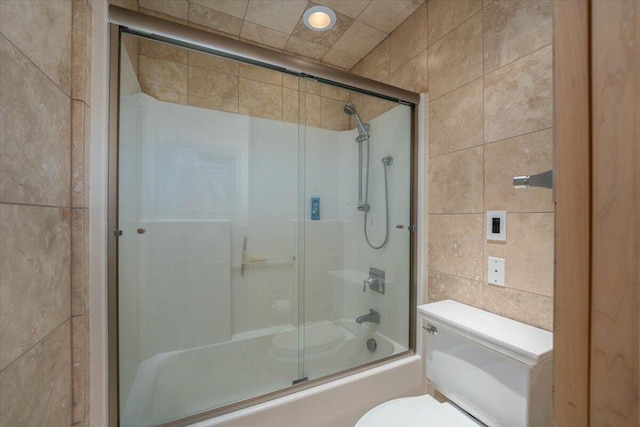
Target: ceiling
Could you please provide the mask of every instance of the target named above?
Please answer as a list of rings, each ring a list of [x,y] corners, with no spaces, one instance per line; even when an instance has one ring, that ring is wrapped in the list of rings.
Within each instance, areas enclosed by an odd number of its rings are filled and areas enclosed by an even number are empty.
[[[176,21],[222,33],[226,35],[297,56],[301,56],[339,68],[350,69],[382,41],[410,15],[423,4],[425,0],[316,0],[312,2],[304,0],[138,0],[140,9],[148,13],[155,12],[170,16]],[[336,13],[337,22],[333,28],[325,32],[317,32],[308,29],[302,21],[303,12],[310,7],[318,4],[330,7]]]

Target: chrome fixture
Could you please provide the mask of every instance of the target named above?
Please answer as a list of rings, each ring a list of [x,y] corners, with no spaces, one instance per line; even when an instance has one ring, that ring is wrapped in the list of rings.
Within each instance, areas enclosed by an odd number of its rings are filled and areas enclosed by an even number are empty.
[[[427,326],[422,326],[423,329],[427,332],[433,335],[437,335],[438,334],[438,330],[437,327],[431,324],[427,324]]]
[[[369,124],[365,124],[361,119],[354,104],[350,102],[344,106],[344,112],[349,115],[354,117],[357,123],[358,131],[360,136],[369,137],[368,132],[369,128]],[[360,140],[356,142],[361,142]]]
[[[389,218],[388,195],[387,167],[392,165],[394,159],[390,156],[386,156],[382,160],[384,172],[385,188],[385,236],[383,242],[379,245],[372,244],[368,235],[367,214],[370,210],[370,206],[368,203],[369,164],[370,152],[369,147],[370,137],[369,133],[370,127],[369,123],[364,123],[360,117],[354,104],[350,102],[345,105],[343,109],[345,113],[355,118],[357,125],[359,135],[354,140],[359,144],[358,171],[358,199],[357,210],[365,212],[364,223],[364,233],[367,244],[373,249],[381,249],[386,245],[389,235]],[[364,181],[364,200],[363,197],[363,143],[366,142],[366,173]]]
[[[385,295],[386,280],[385,282],[385,271],[370,267],[369,273],[369,277],[363,281],[363,292],[367,292],[366,291],[367,284],[371,290]]]
[[[360,316],[356,319],[357,324],[362,324],[366,322],[374,323],[379,325],[380,323],[380,313],[371,308],[370,308],[368,314]]]
[[[535,175],[525,176],[517,176],[513,178],[513,184],[514,188],[519,189],[529,188],[530,187],[553,188],[553,171],[549,170]]]
[[[368,350],[373,353],[374,352],[377,350],[377,342],[372,338],[371,338],[367,340],[366,345]]]

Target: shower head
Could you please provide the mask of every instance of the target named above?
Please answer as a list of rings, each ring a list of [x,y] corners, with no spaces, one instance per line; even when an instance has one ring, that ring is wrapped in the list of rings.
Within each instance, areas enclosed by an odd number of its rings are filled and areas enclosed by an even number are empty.
[[[367,130],[368,126],[367,124],[363,123],[360,117],[354,104],[350,102],[345,105],[343,109],[345,113],[349,115],[354,117],[357,123],[359,135],[368,138],[368,134]]]

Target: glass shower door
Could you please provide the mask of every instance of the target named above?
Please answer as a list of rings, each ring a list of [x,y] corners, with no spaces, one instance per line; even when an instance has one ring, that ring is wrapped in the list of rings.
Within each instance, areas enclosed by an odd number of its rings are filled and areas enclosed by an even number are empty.
[[[124,33],[120,49],[118,167],[117,210],[118,229],[117,256],[119,414],[121,426],[153,426],[205,411],[239,408],[251,399],[334,374],[356,368],[402,353],[410,348],[411,107],[328,84]]]
[[[289,387],[302,376],[300,349],[303,331],[299,329],[300,317],[298,271],[304,229],[299,230],[299,153],[305,142],[300,140],[297,88],[284,88],[282,73],[125,34],[121,45],[118,175],[118,224],[122,233],[118,240],[119,338],[119,377],[121,426],[151,426]],[[281,104],[274,108],[271,102],[279,91]],[[289,87],[298,81],[288,76]],[[282,105],[283,92],[289,97]]]
[[[300,92],[305,98],[305,169],[304,270],[304,373],[310,380],[359,367],[410,349],[410,297],[411,127],[411,110],[409,106],[306,79]]]

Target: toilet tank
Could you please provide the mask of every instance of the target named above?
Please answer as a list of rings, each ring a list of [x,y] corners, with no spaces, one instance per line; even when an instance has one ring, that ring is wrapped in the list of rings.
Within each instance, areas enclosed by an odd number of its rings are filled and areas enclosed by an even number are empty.
[[[552,425],[552,365],[553,333],[450,300],[419,306],[422,328],[427,378],[435,388],[462,409],[489,426],[520,427],[548,427]]]

